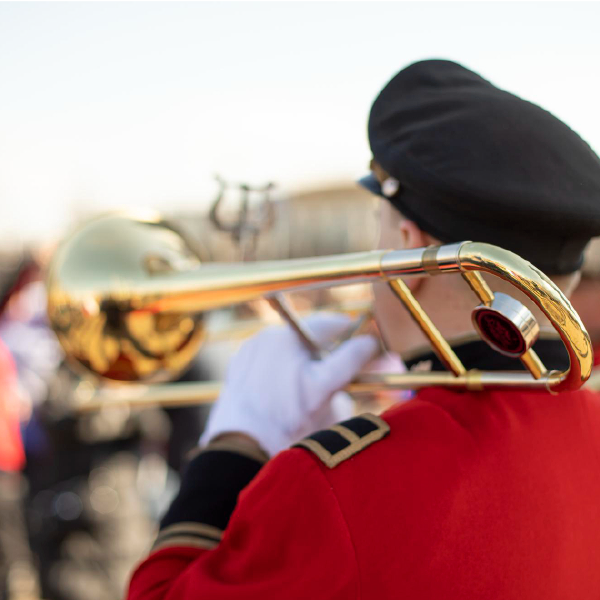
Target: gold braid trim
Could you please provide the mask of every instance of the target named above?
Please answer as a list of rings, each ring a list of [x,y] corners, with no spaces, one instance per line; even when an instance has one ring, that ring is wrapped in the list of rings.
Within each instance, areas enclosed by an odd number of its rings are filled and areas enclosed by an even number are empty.
[[[151,552],[168,547],[193,547],[207,549],[212,549],[216,547],[222,538],[223,531],[215,527],[201,523],[189,522],[184,522],[171,525],[161,530],[152,548]]]

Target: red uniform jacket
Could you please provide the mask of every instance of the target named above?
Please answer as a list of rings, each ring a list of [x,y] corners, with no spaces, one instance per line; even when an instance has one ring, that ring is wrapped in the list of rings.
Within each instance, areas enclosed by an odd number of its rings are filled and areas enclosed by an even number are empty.
[[[284,451],[260,469],[260,461],[224,448],[209,448],[192,461],[180,493],[166,517],[154,551],[132,576],[129,600],[245,599],[328,600],[446,599],[587,600],[600,597],[600,396],[585,390],[557,395],[539,392],[498,392],[468,393],[429,389],[378,418],[353,419],[345,426],[314,434],[304,446]],[[243,488],[229,523],[227,497]]]

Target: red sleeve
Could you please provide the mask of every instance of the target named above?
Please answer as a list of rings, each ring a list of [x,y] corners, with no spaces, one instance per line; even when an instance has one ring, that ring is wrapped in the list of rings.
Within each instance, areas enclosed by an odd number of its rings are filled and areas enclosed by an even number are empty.
[[[352,541],[334,492],[315,460],[302,449],[294,449],[282,453],[268,463],[239,496],[239,501],[220,542],[214,549],[179,545],[161,549],[153,553],[135,572],[130,585],[129,600],[185,600],[189,599],[232,600],[262,600],[274,598],[297,600],[324,598],[331,600],[348,600],[358,597],[358,571]]]

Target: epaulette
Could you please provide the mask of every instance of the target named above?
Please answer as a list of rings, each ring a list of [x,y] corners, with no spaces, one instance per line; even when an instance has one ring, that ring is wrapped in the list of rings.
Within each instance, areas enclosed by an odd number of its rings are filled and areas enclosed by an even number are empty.
[[[371,414],[364,414],[332,426],[331,428],[313,433],[293,446],[306,449],[312,452],[329,468],[333,468],[341,463],[387,435],[391,429],[383,419]]]

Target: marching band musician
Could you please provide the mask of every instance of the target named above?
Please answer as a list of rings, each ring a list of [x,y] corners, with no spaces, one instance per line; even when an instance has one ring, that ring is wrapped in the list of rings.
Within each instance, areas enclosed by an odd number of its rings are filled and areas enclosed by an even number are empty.
[[[598,548],[600,536],[600,398],[588,389],[554,395],[537,391],[454,391],[430,388],[379,416],[352,416],[347,400],[333,393],[351,381],[377,350],[373,338],[361,336],[345,341],[321,361],[314,361],[290,329],[266,330],[246,343],[231,363],[220,399],[212,411],[198,454],[191,460],[179,494],[165,516],[154,548],[132,577],[129,600],[239,599],[459,599],[588,599],[600,595]],[[578,135],[548,112],[497,87],[459,64],[433,59],[414,64],[399,72],[385,87],[372,106],[368,132],[373,155],[372,174],[362,183],[381,197],[381,246],[408,248],[472,239],[496,244],[514,251],[550,275],[568,296],[576,284],[584,248],[591,237],[600,235],[600,160]],[[423,278],[411,283],[413,294],[451,341],[467,369],[518,369],[520,364],[463,335],[471,329],[472,294],[456,276]],[[376,316],[390,349],[434,370],[442,367],[432,354],[419,350],[421,339],[392,293],[384,286],[376,291]],[[534,346],[547,367],[563,369],[569,364],[560,340],[546,337]],[[314,317],[309,325],[324,344],[349,325],[343,316]]]

